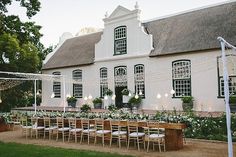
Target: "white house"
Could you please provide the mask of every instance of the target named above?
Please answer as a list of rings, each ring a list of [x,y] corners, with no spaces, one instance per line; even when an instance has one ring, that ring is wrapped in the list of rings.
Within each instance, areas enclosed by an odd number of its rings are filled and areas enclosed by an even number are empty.
[[[216,37],[221,36],[234,45],[236,44],[236,2],[229,2],[223,4],[191,11],[167,17],[152,20],[144,22],[140,21],[140,10],[136,4],[134,11],[119,6],[108,16],[103,19],[104,23],[104,27],[103,31],[66,39],[53,53],[49,54],[43,65],[43,74],[65,75],[64,81],[60,82],[56,80],[52,81],[44,81],[42,88],[43,93],[42,98],[42,105],[47,106],[62,106],[65,102],[65,95],[70,94],[78,98],[77,105],[78,107],[85,103],[89,103],[92,101],[86,98],[104,97],[104,90],[108,88],[112,90],[116,96],[114,101],[109,103],[115,103],[117,106],[122,107],[122,99],[121,90],[127,88],[135,94],[141,96],[143,100],[140,108],[144,109],[163,110],[174,110],[172,109],[182,110],[181,96],[194,96],[194,110],[201,111],[225,111],[223,85],[220,44]],[[228,56],[229,78],[230,94],[236,89],[236,52],[227,51]],[[169,92],[172,90],[176,91],[174,94]],[[56,95],[51,99],[52,93]]]

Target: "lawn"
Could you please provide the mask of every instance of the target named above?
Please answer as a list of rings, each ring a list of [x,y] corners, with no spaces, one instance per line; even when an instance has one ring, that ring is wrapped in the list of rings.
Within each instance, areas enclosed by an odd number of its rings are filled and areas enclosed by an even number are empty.
[[[116,154],[106,153],[91,151],[77,150],[71,149],[67,149],[51,147],[39,146],[34,145],[30,145],[11,143],[6,143],[0,142],[0,157],[44,157],[111,157],[109,156],[116,157],[132,157],[130,156],[120,155]]]

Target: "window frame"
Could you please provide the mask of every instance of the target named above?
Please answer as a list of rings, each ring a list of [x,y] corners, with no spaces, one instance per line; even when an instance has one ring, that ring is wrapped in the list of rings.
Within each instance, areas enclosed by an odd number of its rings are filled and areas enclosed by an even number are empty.
[[[53,81],[53,88],[54,98],[61,98],[61,82],[59,81]],[[52,71],[52,75],[61,75],[61,72],[57,71],[53,72]],[[58,90],[56,89],[59,88]]]
[[[81,83],[73,83],[73,96],[76,98],[83,98],[83,84]],[[79,96],[75,95],[75,87],[76,85],[80,85],[81,86],[81,90],[80,93],[81,91],[81,96]],[[78,91],[78,93],[79,93],[79,92]]]
[[[100,79],[100,98],[104,98],[105,94],[104,94],[106,89],[108,89],[108,69],[105,67],[103,67],[99,69]],[[103,70],[106,70],[106,77],[103,77]],[[104,78],[105,81],[103,81]]]
[[[172,88],[175,92],[172,97],[173,98],[182,98],[184,96],[192,96],[192,83],[191,79],[192,75],[192,69],[191,71],[192,65],[191,60],[189,59],[179,59],[181,60],[176,60],[172,61]],[[190,69],[189,70],[190,72],[189,76],[190,74],[189,78],[178,78],[180,79],[174,78],[174,71],[173,73],[175,63],[180,62],[184,62],[182,61],[189,62]],[[183,80],[181,81],[185,80],[189,81],[190,87],[189,95],[176,96],[177,91],[176,93],[175,82],[178,80]]]
[[[72,78],[77,81],[82,81],[83,75],[82,70],[80,69],[76,69],[72,71]],[[76,76],[75,78],[75,75],[79,75],[81,76]]]
[[[218,94],[217,98],[225,98],[225,96],[221,94],[222,90],[221,92],[221,88],[224,88],[224,86],[221,86],[221,81],[223,78],[223,74],[221,77],[220,72],[219,67],[220,69],[219,64],[219,60],[221,60],[222,56],[220,55],[221,56],[217,56],[217,73],[218,87]],[[236,78],[236,74],[234,75],[230,75],[227,77],[232,78]],[[234,54],[227,54],[226,57],[231,56],[232,56],[236,57],[236,55]],[[229,81],[228,83],[230,83]]]
[[[121,26],[119,26],[114,29],[114,56],[118,55],[122,55],[127,54],[127,26],[123,25]],[[125,50],[121,52],[116,50],[116,43],[120,41],[124,41],[126,46],[125,45]],[[116,34],[119,29],[123,29],[121,28],[125,28],[125,37],[120,38],[116,39]],[[116,53],[119,52],[121,53]]]
[[[137,64],[135,65],[134,66],[134,81],[135,93],[136,93],[143,99],[145,99],[145,68],[144,64]],[[140,66],[142,66],[143,70],[143,72],[142,72],[144,76],[143,81],[142,79],[143,83],[143,88],[142,95],[139,95],[139,89],[137,92],[137,88],[140,88],[140,85],[136,83],[136,79],[135,76],[137,72],[136,70],[138,70],[136,68]]]

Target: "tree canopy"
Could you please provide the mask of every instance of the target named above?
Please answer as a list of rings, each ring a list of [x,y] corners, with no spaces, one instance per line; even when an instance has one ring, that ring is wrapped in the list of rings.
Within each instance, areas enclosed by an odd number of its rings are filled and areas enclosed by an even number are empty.
[[[42,60],[46,57],[47,54],[52,51],[52,47],[46,48],[43,45],[40,41],[42,35],[40,32],[41,27],[34,22],[30,21],[23,22],[18,15],[10,15],[8,12],[8,6],[12,5],[12,3],[19,3],[21,7],[26,8],[26,15],[29,19],[35,15],[40,11],[40,4],[39,0],[1,0],[0,3],[0,71],[26,72],[36,73],[40,72],[42,64]],[[4,99],[3,104],[0,105],[0,110],[8,110],[12,107],[15,107],[21,105],[22,99],[26,96],[25,93],[30,93],[33,87],[31,82],[25,83],[13,89],[2,92],[2,99]],[[14,98],[10,96],[14,94]]]

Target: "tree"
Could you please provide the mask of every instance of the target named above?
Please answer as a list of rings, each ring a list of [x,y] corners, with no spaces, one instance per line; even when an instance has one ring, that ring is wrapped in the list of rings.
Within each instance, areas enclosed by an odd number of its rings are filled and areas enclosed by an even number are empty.
[[[19,2],[21,7],[26,8],[26,14],[29,19],[38,13],[40,9],[40,4],[39,0],[1,0],[0,3],[0,71],[9,71],[38,73],[41,69],[42,61],[45,57],[45,54],[49,52],[50,48],[46,49],[40,41],[42,35],[40,32],[41,26],[35,24],[35,22],[28,21],[26,22],[21,21],[18,15],[10,15],[6,13],[8,13],[7,6],[11,5],[12,3]],[[25,93],[30,93],[33,89],[33,81],[28,81],[14,88],[2,92],[2,99],[4,100],[0,107],[0,111],[4,111],[9,110],[13,107],[24,106],[23,101],[24,103]]]

